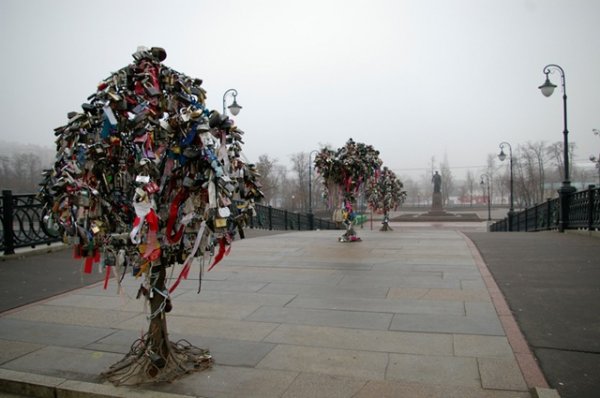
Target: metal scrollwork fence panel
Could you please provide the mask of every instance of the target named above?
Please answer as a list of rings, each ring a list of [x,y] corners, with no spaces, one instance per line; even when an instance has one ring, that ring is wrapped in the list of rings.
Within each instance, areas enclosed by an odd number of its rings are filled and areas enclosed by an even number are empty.
[[[0,250],[7,254],[13,254],[15,248],[26,247],[34,247],[37,245],[48,244],[62,240],[57,231],[47,226],[44,221],[45,211],[44,207],[35,194],[23,194],[13,195],[11,191],[3,190],[0,211]],[[278,209],[267,206],[255,204],[255,214],[249,219],[249,228],[284,230],[338,229],[335,223],[315,217],[311,214],[289,212],[286,210]],[[236,211],[235,206],[236,202],[232,207],[232,211]]]
[[[57,231],[46,226],[44,222],[44,217],[45,213],[44,206],[34,194],[19,194],[13,195],[12,192],[4,190],[2,196],[0,216],[2,219],[2,230],[0,234],[0,249],[6,254],[10,254],[14,253],[14,249],[24,247],[34,247],[38,245],[47,244],[60,241],[61,239]]]
[[[587,190],[578,192],[571,194],[568,198],[568,223],[565,228],[572,229],[579,229],[600,230],[600,188],[591,187]],[[536,231],[557,229],[559,225],[560,209],[560,198],[555,198],[543,203],[514,214],[513,219],[513,231]],[[489,228],[491,232],[506,231],[508,223],[507,218],[493,223]]]

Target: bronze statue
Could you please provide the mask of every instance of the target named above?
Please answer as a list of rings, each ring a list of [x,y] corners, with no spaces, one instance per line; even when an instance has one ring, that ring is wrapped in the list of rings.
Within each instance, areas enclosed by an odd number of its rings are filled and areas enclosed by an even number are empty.
[[[432,182],[434,185],[434,193],[438,193],[441,192],[441,184],[442,180],[441,175],[440,176],[436,170],[435,173],[432,177]]]

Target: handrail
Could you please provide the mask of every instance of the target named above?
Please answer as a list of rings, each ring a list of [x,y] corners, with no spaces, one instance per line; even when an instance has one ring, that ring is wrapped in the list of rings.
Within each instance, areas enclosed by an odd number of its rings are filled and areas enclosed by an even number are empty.
[[[560,200],[567,200],[567,205],[565,208],[567,212],[563,217],[566,222],[563,227],[566,229],[575,229],[600,230],[600,188],[591,186],[586,190],[567,194],[562,198],[555,198],[513,214],[512,219],[513,231],[538,231],[559,229],[559,225],[561,204]],[[490,232],[499,232],[508,231],[508,219],[507,217],[490,225]]]

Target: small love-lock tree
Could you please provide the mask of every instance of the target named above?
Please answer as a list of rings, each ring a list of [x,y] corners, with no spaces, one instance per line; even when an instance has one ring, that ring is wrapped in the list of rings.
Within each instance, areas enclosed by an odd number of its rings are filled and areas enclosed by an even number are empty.
[[[364,185],[381,167],[382,162],[379,156],[379,152],[370,145],[355,142],[350,138],[344,146],[335,151],[324,147],[315,157],[315,167],[322,177],[326,194],[340,206],[343,222],[347,231],[339,238],[339,242],[351,242],[360,240],[353,227],[353,223],[355,214],[353,209],[357,194]]]
[[[84,272],[92,272],[93,264],[99,262],[106,274],[105,289],[112,275],[120,282],[127,272],[141,280],[138,295],[148,301],[150,309],[148,331],[122,360],[110,367],[102,376],[116,384],[139,384],[148,382],[171,381],[181,375],[208,367],[212,360],[209,352],[182,341],[176,343],[169,341],[166,315],[172,308],[170,294],[188,274],[194,258],[201,262],[200,282],[205,261],[210,261],[210,269],[224,257],[237,231],[243,238],[243,227],[247,217],[252,214],[254,201],[263,197],[254,167],[241,160],[242,131],[227,117],[205,107],[206,92],[201,86],[202,80],[187,76],[163,65],[166,53],[162,48],[141,48],[133,54],[134,62],[104,79],[79,112],[69,112],[67,124],[55,129],[57,149],[55,166],[46,172],[40,193],[48,208],[47,222],[63,233],[65,241],[73,244],[75,256],[84,259]],[[181,266],[178,277],[167,278],[167,268]]]
[[[389,225],[389,210],[396,210],[399,205],[403,203],[406,197],[406,193],[403,189],[403,183],[396,177],[395,173],[385,166],[381,171],[371,178],[365,190],[368,204],[375,211],[381,211],[383,214],[383,219],[381,231],[393,230]]]

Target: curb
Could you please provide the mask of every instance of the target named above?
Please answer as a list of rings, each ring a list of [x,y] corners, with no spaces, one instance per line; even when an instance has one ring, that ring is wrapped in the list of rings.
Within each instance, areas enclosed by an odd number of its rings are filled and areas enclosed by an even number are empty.
[[[146,390],[125,386],[116,387],[111,384],[100,384],[80,381],[70,380],[62,378],[21,372],[4,369],[0,369],[0,392],[2,392],[38,398],[107,398],[111,397],[126,398],[139,398],[151,396],[154,398],[193,398],[192,396]]]
[[[532,398],[560,398],[559,394],[558,394],[557,390],[546,388],[540,388],[536,387],[532,389],[531,388]]]
[[[60,242],[56,242],[42,247],[28,248],[19,248],[17,253],[11,254],[4,254],[0,255],[0,262],[12,259],[16,259],[26,257],[59,251],[69,248],[69,246]]]

